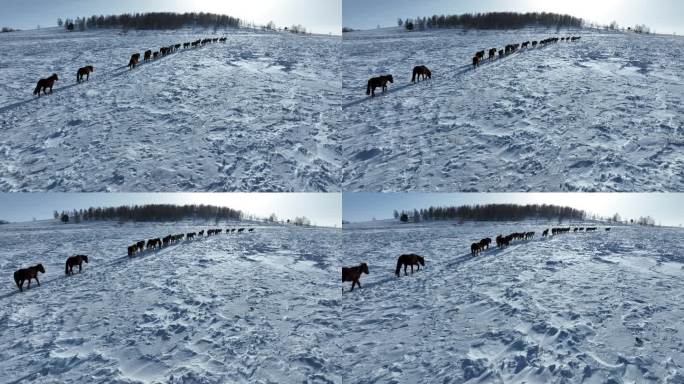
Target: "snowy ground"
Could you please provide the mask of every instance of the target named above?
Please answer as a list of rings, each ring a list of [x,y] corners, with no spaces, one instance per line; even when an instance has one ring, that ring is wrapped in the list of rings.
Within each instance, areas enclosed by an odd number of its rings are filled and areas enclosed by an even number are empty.
[[[0,362],[0,381],[6,383],[162,383],[325,383],[340,382],[336,346],[332,342],[339,328],[340,302],[338,255],[341,237],[340,230],[279,227],[257,227],[254,233],[220,235],[178,244],[155,253],[128,259],[125,246],[137,239],[214,227],[206,224],[61,224],[37,222],[0,226],[0,241],[3,245],[3,257],[0,261],[4,283],[0,293]],[[13,270],[41,261],[48,271],[40,277],[42,285],[19,293],[12,281]],[[87,253],[91,259],[81,275],[64,277],[64,259],[74,253]]]
[[[485,65],[474,71],[468,65],[475,51],[558,35],[555,30],[479,31],[443,30],[411,33],[392,28],[344,33],[342,70],[343,94],[343,187],[345,191],[579,191],[681,191],[684,187],[684,61],[684,37],[597,33],[593,31],[562,31],[560,36],[582,35],[580,42],[555,44],[539,49],[531,49]],[[396,82],[389,85],[390,93],[371,101],[364,95],[367,78],[392,72]],[[409,87],[412,67],[423,63],[433,71],[433,82]]]
[[[545,223],[505,224],[483,223],[406,225],[382,222],[345,225],[343,237],[345,247],[344,266],[367,260],[370,274],[362,277],[362,288],[349,293],[350,283],[345,283],[342,304],[344,333],[341,340],[344,381],[358,383],[650,383],[683,383],[684,376],[684,259],[678,239],[682,237],[682,229],[662,228],[615,227],[609,232],[567,234],[545,239],[538,238]],[[470,244],[482,238],[523,230],[538,232],[534,240],[516,242],[502,252],[494,248],[474,257],[470,255]],[[393,273],[397,255],[413,251],[426,257],[426,268],[411,276],[396,278]]]
[[[336,131],[340,123],[339,37],[311,36],[243,31],[131,31],[123,36],[117,29],[67,33],[58,28],[0,34],[0,78],[0,191],[339,191],[341,152]],[[227,36],[227,42],[182,51],[129,72],[125,67],[132,53],[197,39],[205,36]],[[38,79],[53,73],[59,74],[54,95],[38,99],[31,95]],[[76,69],[91,64],[96,68],[88,83],[76,86]]]

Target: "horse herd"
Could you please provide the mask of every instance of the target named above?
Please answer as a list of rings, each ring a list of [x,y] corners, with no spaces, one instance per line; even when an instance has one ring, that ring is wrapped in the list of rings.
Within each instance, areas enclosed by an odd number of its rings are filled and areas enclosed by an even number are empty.
[[[190,48],[194,48],[198,46],[203,46],[210,43],[225,42],[228,40],[225,36],[220,38],[209,38],[199,39],[192,42],[179,43],[160,48],[159,51],[146,50],[143,55],[144,62],[156,59],[167,55],[182,48],[185,49]],[[140,53],[135,53],[131,55],[128,66],[129,69],[134,69],[137,64],[139,64],[140,57]]]
[[[198,232],[193,232],[185,234],[169,235],[163,238],[153,238],[139,241],[128,247],[128,256],[131,257],[137,253],[141,253],[146,250],[154,250],[162,248],[184,239],[189,240],[196,238],[194,237],[210,236],[223,233],[224,229],[214,229],[202,230]],[[23,286],[24,282],[28,282],[27,288],[30,288],[31,280],[35,279],[39,287],[40,285],[38,274],[46,272],[44,266],[40,264],[20,269],[14,272],[14,281],[21,292],[23,292]],[[73,268],[78,265],[79,273],[82,271],[82,263],[88,263],[88,256],[79,254],[68,257],[65,264],[65,274],[70,275],[74,273]],[[227,228],[224,233],[241,233],[247,230],[247,232],[254,232],[255,228]]]
[[[553,43],[569,41],[573,42],[579,40],[582,36],[569,36],[560,38],[554,37],[545,39],[538,41],[526,41],[521,43],[511,44],[507,44],[503,49],[499,50],[496,48],[492,48],[488,50],[488,59],[490,60],[495,59],[497,55],[497,50],[500,58],[515,52],[521,49],[529,48],[531,44],[534,49],[537,45],[542,46]],[[485,50],[482,50],[475,53],[472,59],[472,64],[474,68],[478,67],[485,56]]]
[[[497,51],[500,58],[525,48],[540,46],[544,46],[548,44],[567,41],[572,42],[579,40],[582,36],[569,36],[560,38],[554,37],[545,39],[538,41],[527,41],[515,44],[508,44],[502,49],[492,48],[488,50],[488,59],[491,60],[497,58]],[[390,73],[369,79],[367,83],[366,94],[375,97],[375,88],[381,88],[383,93],[387,90],[387,83],[393,83],[393,77]],[[431,79],[431,71],[424,65],[418,65],[413,68],[411,83],[419,82],[422,76],[423,80]],[[477,68],[485,57],[485,49],[475,53],[472,59],[473,68]]]
[[[184,240],[191,240],[198,237],[217,235],[223,233],[224,229],[214,228],[216,229],[201,230],[198,232],[193,232],[182,234],[168,235],[162,238],[151,238],[146,241],[142,240],[138,241],[127,247],[127,253],[129,257],[133,257],[138,253],[142,253],[146,250],[155,250],[160,249]],[[232,233],[241,233],[245,231],[245,228],[229,228],[225,229],[225,234]],[[248,228],[247,232],[253,232],[255,228]]]
[[[369,274],[368,264],[364,262],[359,265],[352,267],[342,267],[342,282],[352,282],[351,292],[355,286],[361,287],[360,280],[362,273]],[[407,267],[411,266],[411,275],[413,272],[413,266],[417,264],[417,270],[420,270],[420,266],[425,266],[425,258],[416,254],[403,254],[398,257],[395,274],[399,278],[402,265],[404,268],[404,274],[407,275]],[[497,248],[501,249],[507,247],[515,240],[529,240],[533,239],[535,235],[534,231],[526,232],[515,232],[505,236],[499,234],[495,239]],[[489,248],[492,242],[492,238],[484,238],[479,241],[471,244],[471,255],[476,255]],[[572,227],[554,227],[550,228],[552,235],[558,235],[570,232]],[[577,232],[585,231],[588,232],[596,231],[598,227],[575,227],[572,231]],[[550,229],[546,229],[542,233],[542,237],[547,237]],[[606,227],[604,231],[610,231],[611,227]]]
[[[202,46],[210,43],[225,42],[228,40],[225,36],[220,38],[206,38],[180,44],[181,43],[159,48],[159,51],[145,50],[143,58],[145,62],[165,56],[182,48],[184,49],[192,47]],[[59,80],[58,75],[55,73],[48,77],[39,79],[36,87],[33,92],[34,95],[41,96],[41,92],[46,95],[48,94],[47,89],[51,94],[55,82]],[[95,71],[93,65],[88,65],[78,69],[76,76],[77,82],[80,84],[85,76],[85,81],[89,81],[89,74]],[[140,57],[140,53],[133,53],[129,61],[128,68],[132,69],[139,64]]]

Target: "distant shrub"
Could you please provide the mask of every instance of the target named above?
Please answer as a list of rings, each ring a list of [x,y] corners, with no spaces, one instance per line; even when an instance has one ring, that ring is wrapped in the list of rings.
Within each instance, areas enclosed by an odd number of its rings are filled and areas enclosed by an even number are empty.
[[[354,29],[347,27],[343,27],[342,30],[343,33],[352,32],[354,31]]]

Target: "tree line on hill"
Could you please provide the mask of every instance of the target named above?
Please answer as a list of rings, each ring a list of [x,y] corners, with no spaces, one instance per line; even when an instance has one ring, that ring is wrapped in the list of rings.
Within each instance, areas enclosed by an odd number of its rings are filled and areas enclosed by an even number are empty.
[[[482,205],[471,205],[436,207],[432,206],[428,208],[398,211],[394,210],[394,218],[406,222],[434,221],[445,220],[472,221],[515,221],[529,219],[534,219],[583,220],[586,216],[586,212],[575,208],[542,204],[544,205],[532,204],[525,205],[509,204],[486,204]]]
[[[241,220],[245,217],[242,211],[233,209],[228,207],[221,207],[209,205],[182,205],[162,204],[149,204],[147,205],[141,205],[110,207],[91,207],[87,209],[82,209],[58,212],[54,210],[53,217],[63,222],[102,221],[114,220],[119,221],[177,221],[185,219],[226,220]]]
[[[280,30],[297,34],[307,34],[306,28],[299,24],[288,27],[278,28],[272,20],[264,25],[257,26],[256,24],[246,22],[238,18],[227,15],[199,12],[184,13],[162,12],[143,13],[112,15],[94,15],[89,17],[61,18],[56,19],[58,26],[63,27],[68,31],[84,31],[88,29],[103,28],[120,28],[124,30],[167,29],[178,29],[188,27],[213,28],[215,31],[220,28],[247,28],[267,30]]]
[[[223,220],[228,221],[238,221],[245,220],[284,224],[307,227],[312,226],[311,220],[304,216],[299,216],[292,219],[279,219],[274,213],[266,218],[259,218],[253,215],[249,215],[241,211],[227,207],[223,207],[208,205],[185,205],[161,204],[139,205],[111,207],[91,207],[87,209],[80,209],[57,211],[52,212],[54,219],[67,223],[76,223],[97,221],[142,222],[171,222],[192,219],[218,222]]]
[[[428,17],[424,17],[408,18],[404,20],[398,18],[398,25],[403,27],[408,30],[419,30],[445,28],[482,29],[517,29],[532,26],[564,28],[578,28],[584,25],[583,19],[568,15],[543,12],[530,12],[526,13],[508,12],[489,12],[485,13],[470,13],[458,15],[435,15]]]

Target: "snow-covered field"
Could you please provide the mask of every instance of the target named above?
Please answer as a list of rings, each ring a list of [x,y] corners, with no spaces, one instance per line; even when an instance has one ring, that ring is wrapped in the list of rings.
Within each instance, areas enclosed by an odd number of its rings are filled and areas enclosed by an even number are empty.
[[[615,33],[600,33],[590,30],[563,31],[557,35],[555,30],[481,31],[442,30],[410,33],[394,28],[344,33],[342,46],[343,120],[341,135],[344,159],[342,184],[345,191],[579,191],[682,191],[684,184],[684,38]],[[475,51],[554,36],[582,35],[580,42],[555,44],[522,52],[470,71],[471,58]],[[396,80],[389,87],[390,92],[371,101],[364,95],[368,78],[390,72]],[[409,87],[412,67],[420,64],[426,64],[433,72],[433,81]]]
[[[370,274],[362,277],[362,288],[349,292],[350,283],[345,283],[342,301],[342,366],[345,382],[374,383],[684,383],[684,256],[681,249],[682,228],[613,227],[610,232],[572,233],[541,239],[540,232],[550,224],[530,223],[403,224],[380,222],[345,225],[343,232],[344,251],[343,266],[368,261]],[[492,249],[474,257],[470,255],[470,244],[482,238],[522,231],[537,231],[535,240],[515,242],[505,250]],[[426,256],[426,268],[407,277],[395,278],[394,273],[396,257],[403,253],[417,253]]]
[[[221,235],[184,242],[150,254],[128,258],[125,247],[134,240],[214,227],[213,223],[151,224],[60,224],[49,222],[0,225],[0,241],[3,245],[0,267],[4,275],[0,296],[0,382],[65,383],[325,383],[340,382],[335,340],[340,318],[339,255],[341,230],[257,226],[254,233]],[[40,277],[42,284],[19,293],[11,278],[15,269],[42,262],[48,271]],[[74,253],[90,254],[90,262],[80,275],[64,277],[64,260]],[[237,225],[223,222],[221,228]]]
[[[0,191],[339,191],[341,151],[336,131],[340,123],[340,37],[298,36],[287,33],[261,33],[244,30],[131,31],[123,36],[117,29],[67,33],[57,27],[39,30],[0,34]],[[132,53],[195,40],[206,36],[227,37],[227,42],[182,51],[130,71],[125,68]],[[60,77],[53,95],[37,99],[32,94],[37,81],[53,73]],[[92,64],[95,70],[88,83],[75,86],[77,68]]]

